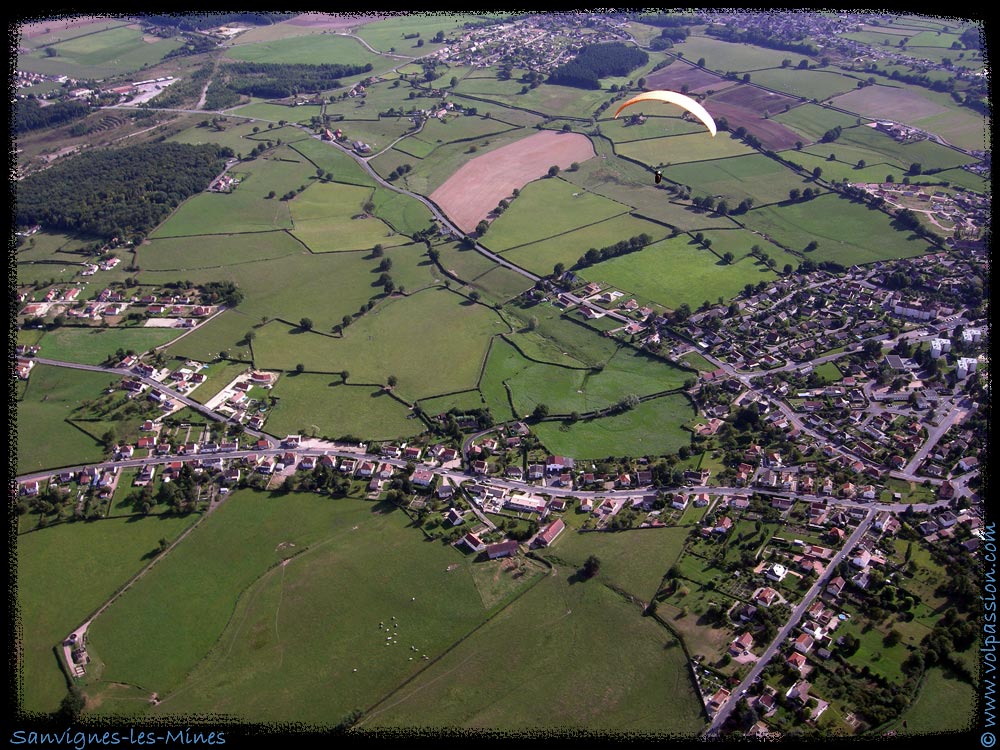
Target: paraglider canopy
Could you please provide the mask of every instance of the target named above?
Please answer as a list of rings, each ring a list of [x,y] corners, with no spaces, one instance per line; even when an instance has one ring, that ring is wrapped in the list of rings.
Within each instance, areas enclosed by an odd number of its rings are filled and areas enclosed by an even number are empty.
[[[665,90],[653,90],[635,96],[623,103],[615,113],[614,118],[617,118],[623,109],[637,103],[647,101],[658,101],[675,104],[687,110],[701,121],[715,137],[717,130],[714,119],[701,104],[690,97],[673,91]]]

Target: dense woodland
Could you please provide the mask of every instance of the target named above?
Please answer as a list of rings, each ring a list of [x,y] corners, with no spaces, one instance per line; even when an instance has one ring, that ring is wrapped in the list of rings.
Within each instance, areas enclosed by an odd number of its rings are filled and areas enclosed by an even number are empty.
[[[44,107],[34,98],[17,100],[14,116],[14,135],[21,135],[31,131],[64,124],[86,116],[90,110],[89,106],[84,102],[76,100],[55,103]]]
[[[710,25],[705,28],[705,33],[728,42],[749,44],[767,48],[793,52],[805,55],[816,55],[819,51],[813,44],[807,41],[795,41],[782,38],[758,29],[741,29],[731,26]]]
[[[317,65],[239,62],[223,66],[220,72],[226,88],[241,94],[265,98],[280,98],[297,95],[304,92],[313,93],[340,87],[340,78],[369,72],[373,69],[371,63],[364,65],[326,64]]]
[[[585,46],[573,61],[554,69],[546,83],[583,88],[600,89],[600,78],[611,76],[626,76],[632,71],[648,62],[649,58],[647,53],[633,46],[617,42]]]
[[[114,237],[124,239],[150,231],[185,199],[206,189],[214,177],[221,172],[232,151],[215,145],[192,145],[176,143],[156,143],[82,153],[63,163],[57,163],[43,172],[27,177],[17,185],[16,222],[20,227],[41,224],[44,228],[79,232],[107,239]]]
[[[287,19],[296,14],[285,12],[245,12],[223,13],[186,13],[141,15],[140,19],[148,23],[168,27],[175,27],[181,31],[197,31],[216,28],[222,25],[238,23],[245,23],[259,25],[268,25]]]

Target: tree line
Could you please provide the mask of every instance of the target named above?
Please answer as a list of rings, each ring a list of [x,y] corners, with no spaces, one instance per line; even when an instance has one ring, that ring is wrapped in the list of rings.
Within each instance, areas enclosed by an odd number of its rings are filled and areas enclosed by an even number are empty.
[[[816,47],[808,42],[790,41],[757,29],[741,29],[731,26],[710,25],[704,30],[707,35],[716,37],[724,41],[736,43],[744,43],[774,49],[793,52],[805,55],[816,55],[818,51]]]
[[[364,65],[336,64],[322,64],[318,65],[273,63],[238,62],[222,66],[220,73],[226,87],[237,93],[265,98],[280,98],[297,95],[301,92],[316,92],[338,88],[342,77],[362,74],[372,70],[371,62]]]
[[[546,83],[583,88],[600,89],[600,78],[611,76],[625,76],[635,69],[647,63],[649,58],[647,53],[635,47],[619,42],[590,45],[583,48],[574,60],[555,69],[550,76]]]
[[[124,148],[85,152],[64,163],[57,163],[43,172],[27,177],[17,185],[16,222],[19,226],[43,225],[48,228],[84,233],[108,239],[146,233],[164,219],[177,205],[190,196],[203,191],[224,166],[226,158],[232,156],[232,150],[214,144],[196,145],[174,143],[132,145]]]
[[[18,101],[14,113],[14,135],[21,135],[28,132],[66,123],[85,117],[89,113],[90,109],[87,103],[76,100],[59,102],[43,107],[34,97]]]
[[[590,249],[574,263],[573,269],[585,268],[602,261],[640,250],[652,242],[652,237],[646,233],[642,233],[627,240],[622,240],[614,245],[604,247],[599,250],[595,248]]]

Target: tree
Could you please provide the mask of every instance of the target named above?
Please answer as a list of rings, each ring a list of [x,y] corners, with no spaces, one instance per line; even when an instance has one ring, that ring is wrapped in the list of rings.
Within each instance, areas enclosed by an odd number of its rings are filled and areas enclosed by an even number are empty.
[[[394,388],[398,382],[398,378],[394,375],[390,375],[387,379],[387,384],[390,388]]]
[[[866,164],[866,162],[864,159],[860,159],[857,163],[856,167],[857,169],[861,169],[865,168]]]
[[[722,257],[723,261],[727,264],[733,264],[735,256],[732,252],[726,251]]]
[[[303,317],[300,321],[299,325],[301,330],[308,331],[312,330],[314,324],[312,320],[307,317]]]
[[[298,363],[295,367],[295,371],[298,375],[299,374],[303,373],[305,371],[305,367],[303,363]]]
[[[346,383],[350,375],[350,374],[348,370],[343,370],[340,374],[343,382]]]
[[[821,177],[822,173],[822,168],[818,166],[813,169],[812,173],[813,179],[817,180]]]
[[[600,571],[601,562],[598,557],[594,555],[590,555],[585,561],[581,572],[583,576],[588,579],[595,577]]]
[[[474,290],[469,293],[469,298],[473,303],[478,302],[481,296],[479,292]]]
[[[560,168],[556,165],[551,165],[547,173],[549,177],[554,177],[559,174]]]
[[[558,278],[564,273],[565,267],[563,263],[556,263],[553,268],[553,276]]]
[[[533,419],[540,420],[548,416],[549,412],[549,409],[547,405],[543,403],[538,403],[534,409],[532,413]]]
[[[794,188],[789,191],[789,200],[794,202],[798,200],[801,194],[801,190]]]

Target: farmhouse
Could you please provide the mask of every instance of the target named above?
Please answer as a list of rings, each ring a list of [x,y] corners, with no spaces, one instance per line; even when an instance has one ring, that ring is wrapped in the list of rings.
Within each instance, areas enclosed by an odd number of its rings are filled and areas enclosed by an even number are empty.
[[[561,518],[549,524],[543,531],[539,533],[536,539],[538,546],[546,547],[550,546],[559,535],[565,528],[565,524]]]
[[[486,552],[489,559],[494,559],[512,556],[518,552],[519,546],[517,541],[510,540],[486,546]]]

